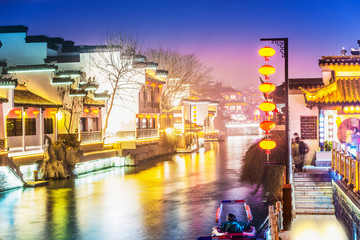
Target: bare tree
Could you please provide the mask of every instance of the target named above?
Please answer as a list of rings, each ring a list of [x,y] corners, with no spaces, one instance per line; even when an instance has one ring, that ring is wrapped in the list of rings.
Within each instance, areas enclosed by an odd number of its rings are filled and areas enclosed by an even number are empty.
[[[98,77],[98,81],[106,87],[110,96],[109,100],[107,102],[107,111],[103,131],[104,139],[106,130],[107,129],[110,115],[115,104],[126,106],[126,102],[136,100],[134,99],[139,97],[133,93],[141,87],[141,83],[138,77],[142,70],[133,66],[135,56],[137,55],[140,49],[137,39],[131,36],[120,33],[116,35],[108,35],[104,44],[106,45],[98,46],[96,52],[91,57],[91,65],[96,68],[101,77]]]
[[[192,92],[203,93],[205,89],[205,84],[211,80],[211,69],[207,67],[199,60],[195,54],[182,54],[176,51],[169,49],[158,48],[158,49],[148,49],[145,54],[149,61],[157,62],[160,69],[164,69],[168,71],[168,77],[167,88],[162,95],[161,104],[163,109],[169,109],[173,107],[174,101],[183,97],[188,93]]]

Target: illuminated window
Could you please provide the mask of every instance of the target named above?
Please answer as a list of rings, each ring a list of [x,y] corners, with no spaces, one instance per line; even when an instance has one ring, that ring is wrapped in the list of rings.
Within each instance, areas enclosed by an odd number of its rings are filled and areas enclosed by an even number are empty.
[[[22,119],[16,118],[8,118],[7,121],[7,136],[22,136]]]

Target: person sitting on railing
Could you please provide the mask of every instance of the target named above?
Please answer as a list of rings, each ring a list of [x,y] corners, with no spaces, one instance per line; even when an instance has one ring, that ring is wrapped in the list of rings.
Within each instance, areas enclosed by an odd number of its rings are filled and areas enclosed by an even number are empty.
[[[241,225],[239,221],[238,223],[236,216],[234,214],[230,213],[226,216],[227,221],[221,223],[221,228],[219,227],[214,227],[212,233],[216,236],[226,235],[228,233],[241,233],[244,231],[244,227],[246,226]],[[248,224],[244,222],[247,226]]]

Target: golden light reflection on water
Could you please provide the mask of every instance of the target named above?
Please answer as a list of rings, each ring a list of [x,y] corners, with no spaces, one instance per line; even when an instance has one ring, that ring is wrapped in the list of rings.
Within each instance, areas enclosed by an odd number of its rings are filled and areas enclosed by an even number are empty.
[[[237,138],[235,142],[223,143],[221,149],[218,143],[207,143],[207,149],[200,149],[199,153],[179,155],[162,160],[150,161],[143,166],[112,169],[82,176],[78,178],[52,182],[49,186],[21,191],[15,191],[0,200],[0,204],[6,203],[7,214],[0,216],[0,239],[150,239],[164,239],[170,231],[173,235],[171,239],[187,239],[183,236],[196,236],[200,231],[207,232],[213,225],[214,212],[220,199],[233,193],[240,197],[246,197],[247,189],[238,182],[238,169],[240,156],[245,149]]]

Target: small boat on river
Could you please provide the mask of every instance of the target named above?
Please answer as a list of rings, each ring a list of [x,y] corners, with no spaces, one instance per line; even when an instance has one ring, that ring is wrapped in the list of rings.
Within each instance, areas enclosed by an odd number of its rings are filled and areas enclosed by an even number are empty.
[[[244,228],[243,232],[233,233],[222,232],[218,233],[218,230],[215,231],[216,233],[213,232],[212,236],[203,236],[196,238],[199,240],[205,240],[224,239],[222,240],[231,239],[243,240],[250,239],[257,239],[256,235],[256,230],[254,226],[250,226],[250,222],[252,221],[253,217],[251,211],[250,206],[246,204],[245,200],[223,200],[217,210],[216,213],[215,221],[218,225],[213,228],[214,229],[219,229],[220,231],[221,223],[226,221],[226,217],[228,213],[232,213],[236,216],[237,220],[236,222]]]

